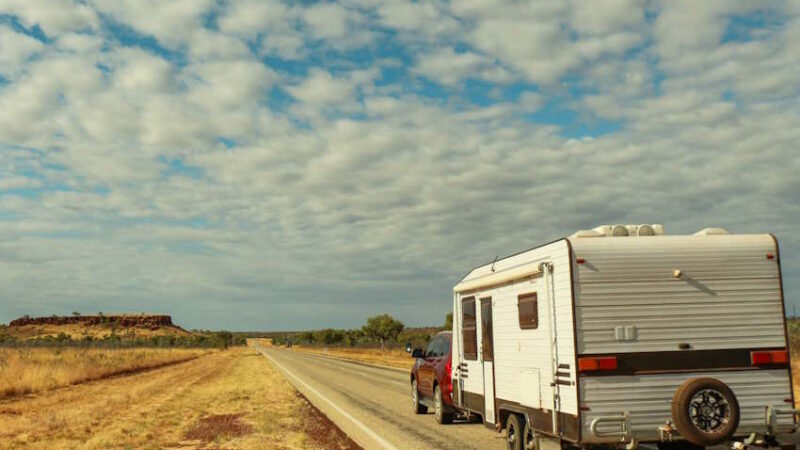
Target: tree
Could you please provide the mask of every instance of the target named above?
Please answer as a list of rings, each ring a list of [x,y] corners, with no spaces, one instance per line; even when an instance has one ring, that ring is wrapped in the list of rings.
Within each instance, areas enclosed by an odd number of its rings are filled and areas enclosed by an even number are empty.
[[[344,333],[340,330],[335,330],[330,328],[326,328],[328,329],[319,330],[314,333],[315,340],[318,342],[323,342],[326,347],[333,344],[341,343],[344,339]]]
[[[381,349],[384,350],[386,340],[395,340],[399,334],[404,328],[404,324],[387,314],[381,314],[367,319],[367,323],[362,328],[366,336],[370,338],[381,342]]]
[[[453,324],[452,322],[453,316],[452,312],[451,312],[447,314],[445,319],[445,323],[443,327],[444,330],[452,330],[453,328]]]
[[[73,316],[77,317],[81,315],[81,313],[77,311],[73,311],[72,314]]]

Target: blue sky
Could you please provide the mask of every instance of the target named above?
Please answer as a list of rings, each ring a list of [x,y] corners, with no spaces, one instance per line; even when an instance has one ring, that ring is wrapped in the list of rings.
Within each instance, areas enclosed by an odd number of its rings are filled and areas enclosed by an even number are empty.
[[[723,226],[735,232],[775,232],[781,241],[787,300],[791,306],[800,290],[798,218],[800,115],[800,4],[796,1],[750,2],[561,1],[536,3],[464,0],[424,2],[368,0],[290,3],[278,1],[68,1],[56,3],[8,0],[0,8],[0,179],[0,323],[20,316],[105,311],[170,313],[187,328],[284,329],[359,326],[368,315],[389,312],[410,325],[438,324],[450,306],[450,289],[467,270],[488,260],[602,223],[664,223],[668,233],[690,233],[708,226]]]

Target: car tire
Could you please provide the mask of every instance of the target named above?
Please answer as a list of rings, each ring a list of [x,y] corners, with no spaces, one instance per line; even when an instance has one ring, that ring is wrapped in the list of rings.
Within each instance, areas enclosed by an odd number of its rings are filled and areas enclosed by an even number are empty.
[[[526,420],[523,433],[523,441],[522,450],[537,450],[536,444],[535,433],[529,421]]]
[[[725,383],[713,378],[703,377],[688,380],[680,386],[673,397],[672,406],[672,417],[675,424],[682,437],[692,444],[699,446],[711,446],[720,444],[731,439],[738,427],[740,416],[740,410],[738,401],[730,388]]]
[[[442,396],[442,392],[439,386],[437,384],[434,391],[434,411],[437,423],[442,424],[449,424],[452,422],[453,416],[452,414],[445,411],[445,405]]]
[[[412,396],[413,408],[415,414],[426,414],[428,411],[428,407],[420,403],[420,398],[418,389],[417,380],[413,378],[411,385]]]
[[[507,449],[510,450],[523,450],[524,430],[524,419],[520,416],[516,414],[511,414],[507,419],[505,428]]]

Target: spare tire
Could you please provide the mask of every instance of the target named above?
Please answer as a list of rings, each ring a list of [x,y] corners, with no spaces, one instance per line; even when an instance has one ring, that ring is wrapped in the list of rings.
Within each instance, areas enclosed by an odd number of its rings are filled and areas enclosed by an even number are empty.
[[[730,440],[738,427],[740,416],[739,404],[733,392],[725,383],[713,378],[703,377],[688,380],[681,385],[675,393],[672,402],[672,418],[679,432],[690,443],[701,446],[712,446]]]

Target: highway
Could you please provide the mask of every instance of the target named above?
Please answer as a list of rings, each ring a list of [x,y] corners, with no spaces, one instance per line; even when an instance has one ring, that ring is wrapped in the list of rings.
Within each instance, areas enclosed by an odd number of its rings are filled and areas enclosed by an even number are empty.
[[[505,441],[502,434],[497,433],[478,422],[469,423],[457,422],[450,425],[438,425],[432,414],[416,415],[412,412],[408,372],[369,366],[320,356],[255,345],[267,358],[296,388],[352,438],[365,449],[394,450],[417,449],[463,449],[498,450],[505,449]]]

